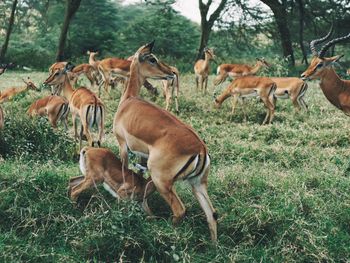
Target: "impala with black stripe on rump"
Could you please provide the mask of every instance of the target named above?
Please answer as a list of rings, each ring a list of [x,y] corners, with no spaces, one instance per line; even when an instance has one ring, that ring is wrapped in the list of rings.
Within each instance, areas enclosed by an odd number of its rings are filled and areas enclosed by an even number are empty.
[[[90,146],[94,146],[95,141],[93,139],[91,133],[93,126],[97,126],[98,136],[96,143],[100,147],[104,131],[104,125],[105,107],[101,100],[92,91],[85,87],[80,87],[75,90],[71,86],[67,72],[71,71],[74,67],[69,61],[64,69],[54,71],[46,80],[43,84],[56,85],[62,84],[63,96],[69,101],[69,105],[72,115],[74,134],[75,138],[79,140],[79,145],[81,150],[83,134],[85,135]],[[78,136],[77,129],[77,116],[80,120],[81,126],[80,136]]]

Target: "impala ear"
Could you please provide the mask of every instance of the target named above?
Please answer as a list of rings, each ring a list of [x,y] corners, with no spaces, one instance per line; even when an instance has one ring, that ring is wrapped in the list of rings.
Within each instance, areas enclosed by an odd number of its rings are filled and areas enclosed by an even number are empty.
[[[75,66],[75,65],[70,62],[68,62],[65,67],[63,71],[64,73],[72,71]]]
[[[144,49],[148,49],[150,53],[152,53],[155,41],[154,39],[153,41],[145,45]]]

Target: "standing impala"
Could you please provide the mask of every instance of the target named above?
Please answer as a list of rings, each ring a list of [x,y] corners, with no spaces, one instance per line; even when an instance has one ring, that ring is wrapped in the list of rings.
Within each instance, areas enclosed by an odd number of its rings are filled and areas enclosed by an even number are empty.
[[[78,116],[82,125],[79,138],[79,142],[80,150],[82,145],[82,138],[84,134],[88,140],[89,146],[93,146],[94,142],[90,132],[90,130],[95,123],[98,129],[98,136],[97,145],[100,146],[101,145],[104,128],[105,107],[101,100],[90,90],[84,87],[81,87],[75,90],[71,86],[67,72],[72,70],[74,67],[71,63],[67,63],[64,69],[55,71],[45,80],[44,84],[55,85],[62,85],[63,89],[63,95],[69,102],[69,106],[72,113],[72,118],[75,140],[78,136],[76,122],[77,115]]]
[[[200,83],[200,88],[202,92],[203,90],[203,83],[205,83],[204,89],[206,93],[207,92],[207,88],[208,78],[210,71],[209,61],[215,59],[215,56],[212,49],[208,48],[204,48],[205,60],[201,59],[196,62],[194,66],[195,78],[197,91],[198,91],[199,81]]]
[[[345,40],[350,39],[350,33],[343,37],[336,38],[324,44],[318,53],[316,49],[315,45],[326,40],[330,36],[332,29],[325,37],[317,40],[313,40],[310,44],[311,50],[314,56],[309,66],[306,70],[301,76],[303,80],[312,79],[321,79],[320,86],[324,94],[329,101],[336,107],[344,112],[345,114],[350,115],[350,80],[342,80],[336,73],[332,66],[336,62],[344,55],[339,55],[331,57],[325,57],[325,53],[329,48],[337,43],[341,42]]]
[[[69,111],[69,106],[67,100],[60,96],[51,95],[37,100],[31,104],[27,111],[27,114],[32,117],[37,115],[42,116],[47,115],[51,125],[55,130],[57,127],[57,122],[60,121],[64,124],[65,130],[67,130],[67,118]]]
[[[262,124],[271,123],[274,117],[275,101],[274,93],[276,89],[276,84],[269,78],[265,77],[249,76],[241,77],[234,79],[231,84],[224,90],[222,94],[215,99],[215,107],[219,108],[224,101],[231,96],[233,97],[232,104],[232,110],[231,114],[233,115],[238,101],[239,99],[249,97],[260,97],[264,104],[267,111],[265,118]],[[246,119],[246,115],[243,102],[243,107],[244,119]]]
[[[168,110],[170,106],[172,98],[173,97],[175,91],[175,95],[174,97],[175,101],[176,113],[179,113],[178,99],[179,93],[179,72],[177,68],[172,66],[170,66],[171,69],[175,76],[176,77],[172,80],[162,80],[163,88],[164,95],[166,100],[166,105],[165,109]]]
[[[187,180],[190,184],[194,193],[206,215],[212,240],[217,241],[217,215],[211,203],[207,190],[207,179],[209,172],[210,160],[207,147],[192,128],[181,121],[167,111],[140,98],[139,97],[140,89],[146,78],[169,80],[175,78],[172,69],[158,60],[152,53],[154,42],[140,48],[136,53],[132,62],[129,81],[126,90],[121,98],[117,112],[114,117],[113,132],[118,140],[122,162],[128,167],[128,149],[148,159],[147,164],[153,182],[159,192],[171,208],[173,213],[173,223],[178,223],[185,214],[185,207],[175,191],[174,182],[178,180]]]
[[[270,79],[274,82],[276,83],[277,88],[274,94],[277,99],[286,99],[290,98],[296,110],[299,111],[302,107],[302,109],[307,110],[308,107],[304,100],[304,97],[308,88],[308,87],[307,83],[302,80],[302,79],[294,77],[271,77]]]
[[[23,78],[22,80],[25,84],[25,86],[23,87],[11,87],[4,90],[0,92],[0,103],[2,103],[11,99],[16,95],[26,91],[29,89],[36,90],[37,88],[28,76],[28,80],[26,82]]]
[[[257,62],[256,62],[255,66],[251,66],[244,64],[222,64],[218,66],[217,71],[217,76],[214,81],[214,85],[216,86],[224,82],[227,78],[228,77],[235,78],[233,77],[252,75],[256,75],[258,72],[263,66],[270,67],[270,66],[266,61],[264,58],[256,58]]]
[[[124,78],[124,83],[126,84],[129,78],[130,73],[130,66],[132,61],[131,60],[127,60],[116,58],[108,58],[101,60],[98,65],[98,70],[102,78],[102,83],[100,83],[99,90],[99,97],[100,95],[101,84],[103,83],[105,91],[108,93],[108,86],[113,83],[114,83],[113,74],[117,75],[119,81],[121,77],[123,80]],[[146,79],[143,84],[146,89],[153,95],[157,95],[157,89],[152,86]]]
[[[92,88],[93,87],[94,87],[96,83],[96,80],[94,76],[94,68],[90,64],[84,63],[74,67],[70,73],[69,71],[69,77],[73,86],[75,86],[77,82],[80,75],[84,74],[89,81]]]

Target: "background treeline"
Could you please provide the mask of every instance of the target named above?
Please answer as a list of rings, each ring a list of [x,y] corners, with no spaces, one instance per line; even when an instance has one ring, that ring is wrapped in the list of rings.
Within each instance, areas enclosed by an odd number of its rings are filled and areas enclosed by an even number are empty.
[[[122,5],[120,0],[2,0],[0,4],[0,43],[1,47],[0,62],[10,62],[36,69],[44,70],[56,60],[60,37],[67,7],[71,2],[78,1],[78,9],[71,19],[62,55],[65,60],[71,60],[77,63],[87,61],[86,50],[100,51],[100,58],[109,56],[126,57],[131,56],[141,44],[156,38],[156,53],[169,63],[177,66],[182,71],[191,71],[193,64],[201,50],[204,31],[209,29],[210,37],[204,40],[204,44],[215,48],[218,63],[227,62],[254,62],[255,57],[261,56],[279,61],[283,56],[289,58],[289,63],[292,67],[305,63],[310,51],[308,45],[311,40],[324,34],[333,22],[335,29],[335,35],[344,35],[350,32],[350,3],[346,0],[261,0],[259,4],[238,0],[222,0],[216,2],[222,4],[222,9],[214,19],[214,26],[210,28],[202,21],[200,26],[181,15],[172,8],[173,0],[163,0],[147,1],[133,5]],[[337,51],[348,54],[350,47],[345,43],[336,47]],[[201,11],[210,6],[213,1],[206,1],[200,7]],[[13,12],[13,25],[8,35],[10,20]],[[3,47],[8,37],[8,48]],[[349,54],[343,61],[350,60]],[[284,20],[281,24],[281,15]]]

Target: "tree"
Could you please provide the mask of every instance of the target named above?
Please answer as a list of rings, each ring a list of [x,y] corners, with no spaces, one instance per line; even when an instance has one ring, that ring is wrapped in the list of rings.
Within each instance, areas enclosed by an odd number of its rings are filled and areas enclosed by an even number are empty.
[[[295,65],[295,60],[292,45],[289,28],[288,25],[287,14],[286,5],[286,1],[284,0],[280,4],[279,0],[261,0],[262,2],[268,6],[272,11],[274,15],[278,29],[280,35],[283,53],[284,56],[289,58],[290,63],[291,67]]]
[[[305,12],[304,9],[304,5],[303,0],[297,0],[297,1],[299,8],[299,43],[302,53],[303,58],[302,59],[302,64],[304,61],[306,66],[307,64],[308,66],[307,55],[303,42],[304,21]]]
[[[200,45],[198,51],[196,60],[200,59],[203,49],[207,46],[210,34],[213,26],[216,20],[217,20],[224,9],[227,3],[227,0],[221,0],[219,5],[216,9],[210,16],[208,20],[207,19],[208,12],[210,7],[212,3],[212,0],[208,0],[207,4],[203,3],[203,1],[199,0],[199,6],[201,18],[201,34]]]
[[[11,10],[11,14],[9,20],[8,28],[7,29],[4,43],[2,47],[1,46],[0,57],[0,62],[3,62],[7,51],[8,45],[14,22],[16,8],[17,6],[18,0],[14,0],[12,6]]]
[[[63,61],[64,57],[64,49],[67,36],[67,33],[69,28],[70,22],[72,18],[80,6],[81,0],[66,0],[66,8],[64,22],[62,27],[60,36],[59,40],[58,49],[56,57],[56,61]]]

